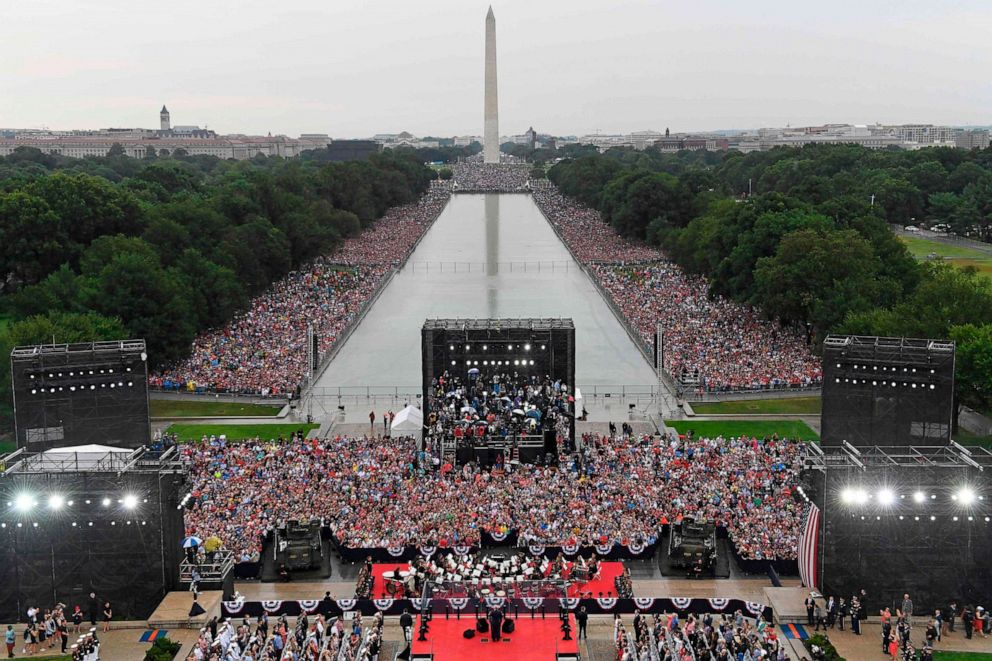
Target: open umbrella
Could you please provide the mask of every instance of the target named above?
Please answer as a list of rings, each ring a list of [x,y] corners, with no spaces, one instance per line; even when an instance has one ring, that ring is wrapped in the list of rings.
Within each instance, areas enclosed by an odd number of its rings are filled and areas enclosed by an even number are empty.
[[[541,419],[541,412],[537,409],[531,409],[525,414],[530,418]]]
[[[198,548],[202,544],[202,540],[195,536],[190,536],[182,540],[181,547],[185,549],[186,548]]]
[[[522,409],[518,408],[514,409],[513,409],[512,413],[516,415],[525,415],[525,413]]]
[[[475,408],[470,406],[465,406],[461,408],[461,413],[469,412],[473,413],[473,414],[477,412]]]
[[[468,372],[469,375],[478,375],[481,371],[477,368],[473,367]]]

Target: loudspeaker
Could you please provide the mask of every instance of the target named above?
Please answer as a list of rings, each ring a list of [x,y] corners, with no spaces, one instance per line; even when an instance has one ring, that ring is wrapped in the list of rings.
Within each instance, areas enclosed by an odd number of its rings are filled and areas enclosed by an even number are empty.
[[[474,638],[476,633],[475,630],[471,629],[466,629],[463,633],[463,637],[466,639],[470,639]]]
[[[548,429],[544,431],[544,453],[557,456],[557,437],[555,429]]]
[[[506,619],[502,625],[502,632],[509,634],[514,632],[515,628],[514,620]]]
[[[476,626],[476,630],[480,633],[487,633],[489,630],[489,621],[485,618],[478,618]]]

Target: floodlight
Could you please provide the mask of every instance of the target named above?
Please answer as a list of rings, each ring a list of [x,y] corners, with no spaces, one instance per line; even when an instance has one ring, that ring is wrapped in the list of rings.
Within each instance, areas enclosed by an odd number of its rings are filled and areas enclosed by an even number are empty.
[[[964,505],[968,505],[972,504],[975,500],[975,495],[974,491],[969,488],[965,487],[959,490],[957,494],[957,499],[960,503]]]
[[[128,494],[123,497],[122,502],[123,506],[127,509],[133,509],[137,506],[138,502],[138,498],[132,494]]]
[[[926,495],[921,491],[918,491],[913,494],[913,498],[914,502],[920,504],[924,503],[926,499]]]
[[[14,503],[16,509],[21,512],[26,512],[31,510],[36,503],[34,499],[30,494],[23,493],[16,496]]]
[[[48,502],[49,509],[56,510],[60,509],[66,503],[62,495],[54,494],[49,497]]]
[[[891,490],[887,488],[884,488],[878,491],[877,496],[878,501],[881,505],[885,505],[887,506],[893,504],[895,500],[895,496]]]
[[[111,504],[111,499],[108,497],[104,497],[101,502],[103,507],[109,507]]]
[[[530,348],[530,344],[525,344],[524,346],[524,350],[527,351],[529,351],[531,347]]]

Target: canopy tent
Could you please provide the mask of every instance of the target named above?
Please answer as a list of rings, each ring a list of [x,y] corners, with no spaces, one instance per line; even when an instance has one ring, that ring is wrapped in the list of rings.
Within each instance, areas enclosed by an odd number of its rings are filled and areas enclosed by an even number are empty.
[[[423,413],[420,409],[413,406],[407,406],[395,415],[390,429],[392,434],[411,435],[419,434],[423,428]]]
[[[45,451],[36,457],[32,465],[36,469],[110,470],[117,467],[117,463],[134,453],[134,449],[114,447],[94,444],[62,447]]]

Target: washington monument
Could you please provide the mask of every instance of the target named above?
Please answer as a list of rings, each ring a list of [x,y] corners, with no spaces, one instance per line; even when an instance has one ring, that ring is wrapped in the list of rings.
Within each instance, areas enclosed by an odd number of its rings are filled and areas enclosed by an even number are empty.
[[[485,22],[486,29],[485,36],[485,88],[484,111],[484,163],[499,163],[500,159],[498,116],[496,49],[495,18],[490,5]]]

